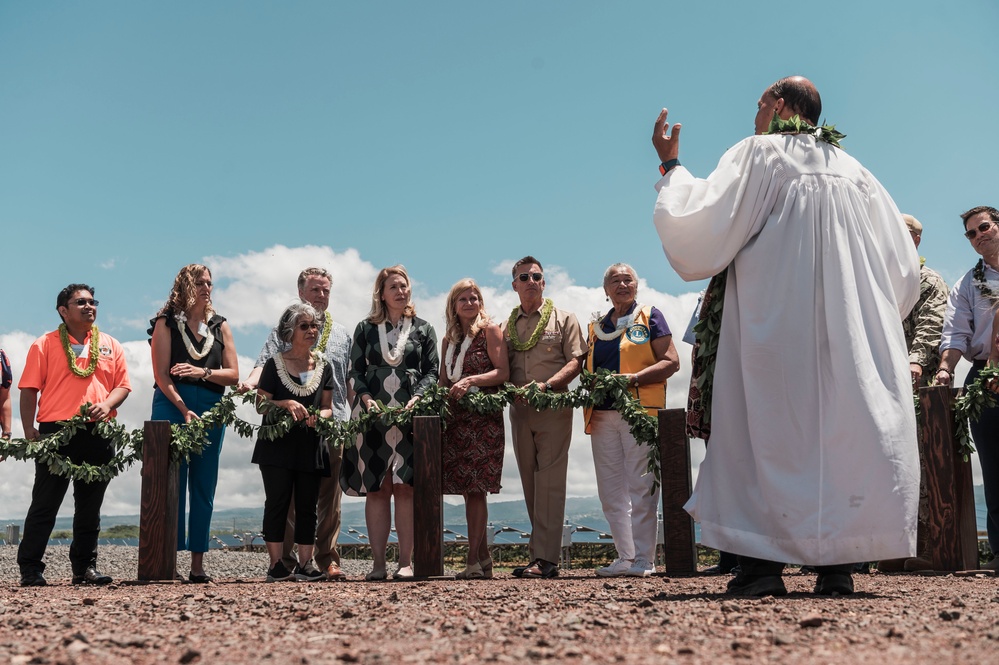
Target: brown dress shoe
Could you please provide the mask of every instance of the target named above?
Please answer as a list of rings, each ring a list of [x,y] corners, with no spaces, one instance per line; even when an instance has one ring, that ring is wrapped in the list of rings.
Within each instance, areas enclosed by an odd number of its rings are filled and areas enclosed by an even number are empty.
[[[336,562],[331,562],[327,567],[325,573],[326,579],[330,581],[341,581],[346,579],[346,575],[342,571],[339,564]]]

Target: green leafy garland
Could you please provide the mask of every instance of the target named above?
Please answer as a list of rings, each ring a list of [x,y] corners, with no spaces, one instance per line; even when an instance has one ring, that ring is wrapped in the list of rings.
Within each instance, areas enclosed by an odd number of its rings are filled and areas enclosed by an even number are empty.
[[[839,141],[847,136],[836,130],[834,125],[823,125],[816,127],[801,119],[798,114],[786,120],[781,119],[776,112],[765,134],[811,134],[818,139],[836,147],[841,147]]]
[[[96,369],[98,361],[99,351],[99,331],[96,324],[92,325],[88,364],[87,369],[80,369],[76,363],[77,357],[70,342],[68,328],[65,323],[61,323],[58,328],[61,343],[69,365],[69,369],[77,376],[83,378],[90,377]]]
[[[324,317],[324,322],[321,335],[314,348],[321,354],[326,354],[326,348],[332,328],[332,318],[327,312]]]
[[[709,308],[694,326],[693,331],[700,343],[697,354],[702,370],[697,379],[696,386],[700,393],[700,405],[703,415],[702,421],[705,425],[710,424],[711,420],[714,373],[719,342],[727,277],[727,269],[718,274],[717,279],[710,281],[711,291],[704,296],[709,303]]]
[[[984,259],[979,259],[973,270],[973,282],[978,289],[982,296],[990,302],[994,307],[999,301],[999,296],[989,288],[985,276],[984,265],[985,267]]]
[[[649,446],[648,472],[654,474],[654,488],[659,486],[658,423],[629,392],[627,378],[602,369],[594,373],[583,370],[580,386],[573,391],[547,393],[535,382],[519,388],[507,383],[491,394],[480,391],[466,394],[456,404],[476,414],[494,414],[520,398],[536,410],[575,408],[601,404],[609,400],[629,425],[632,434],[639,443]],[[64,422],[62,430],[39,441],[28,441],[24,439],[0,440],[0,453],[21,460],[33,459],[47,463],[52,474],[88,481],[110,479],[142,457],[143,432],[140,428],[129,432],[114,421],[98,423],[98,433],[113,441],[117,453],[113,461],[103,466],[75,465],[57,452],[78,430],[87,425],[86,411],[89,405],[85,405],[78,416]],[[257,400],[255,392],[239,395],[230,392],[198,419],[182,425],[171,425],[170,459],[175,462],[202,452],[208,444],[207,431],[218,426],[231,426],[240,437],[249,438],[256,432],[267,441],[279,438],[305,423],[294,421],[288,411],[265,401],[260,409],[271,417],[271,424],[258,425],[242,420],[236,415],[237,401],[244,403]],[[315,430],[333,447],[353,445],[356,437],[378,424],[384,427],[412,425],[413,416],[440,415],[445,427],[453,404],[446,387],[434,383],[411,408],[403,406],[388,407],[376,402],[379,407],[347,421],[317,417]]]
[[[996,395],[986,386],[992,381],[999,381],[999,367],[992,365],[987,365],[980,372],[974,381],[966,385],[963,394],[956,399],[953,406],[955,433],[955,440],[957,444],[957,451],[965,461],[969,461],[970,456],[975,450],[970,434],[969,427],[971,421],[977,421],[981,416],[983,410],[996,406]]]
[[[534,347],[539,340],[549,321],[553,308],[553,300],[545,298],[541,310],[541,318],[531,337],[524,343],[520,342],[516,327],[516,321],[520,307],[514,307],[509,318],[507,328],[513,348],[518,351],[525,351]]]

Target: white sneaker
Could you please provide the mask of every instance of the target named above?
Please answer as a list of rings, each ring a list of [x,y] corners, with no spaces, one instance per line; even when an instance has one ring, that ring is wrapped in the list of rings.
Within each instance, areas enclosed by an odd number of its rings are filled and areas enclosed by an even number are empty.
[[[655,565],[643,558],[638,557],[624,575],[636,577],[647,577],[653,575],[655,572]]]
[[[603,577],[616,577],[626,575],[632,566],[632,561],[621,559],[616,559],[613,563],[607,566],[596,569],[596,575]]]

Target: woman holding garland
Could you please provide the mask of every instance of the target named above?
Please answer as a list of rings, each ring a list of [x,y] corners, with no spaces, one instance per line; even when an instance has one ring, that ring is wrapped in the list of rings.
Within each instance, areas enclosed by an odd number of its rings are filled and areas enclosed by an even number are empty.
[[[491,578],[493,563],[489,552],[486,535],[488,513],[485,493],[499,493],[505,443],[503,410],[487,415],[479,415],[452,403],[451,416],[442,435],[443,494],[462,494],[465,500],[469,550],[467,567],[455,576],[461,579]],[[442,344],[441,384],[449,388],[449,397],[456,402],[467,393],[480,390],[492,393],[509,378],[509,363],[506,348],[500,328],[491,321],[485,310],[481,291],[473,279],[462,279],[451,288],[446,305],[446,334]]]
[[[230,327],[224,318],[215,313],[211,301],[213,283],[210,270],[205,265],[191,264],[179,270],[167,301],[153,319],[149,330],[155,386],[150,419],[180,424],[191,422],[220,402],[226,386],[236,385],[238,379],[238,359]],[[192,454],[188,461],[181,461],[179,472],[178,551],[189,549],[191,553],[190,582],[202,583],[212,581],[203,568],[203,557],[209,546],[209,535],[224,427],[216,427],[207,432],[209,444],[200,454]],[[185,525],[185,505],[189,487],[190,509],[189,524]]]
[[[270,561],[266,582],[275,582],[294,578],[300,581],[319,581],[325,576],[312,562],[316,535],[318,499],[321,477],[330,475],[330,455],[315,427],[317,417],[332,418],[333,371],[323,354],[312,350],[319,334],[318,314],[310,304],[301,302],[289,306],[281,316],[277,328],[279,338],[292,346],[288,351],[277,353],[266,361],[257,386],[258,410],[264,414],[263,427],[258,435],[251,462],[259,465],[265,492],[263,535]],[[295,503],[294,541],[298,549],[299,564],[293,572],[288,570],[281,559],[287,518],[292,496]],[[288,412],[296,423],[285,435],[268,441],[266,426],[274,424],[285,416]]]
[[[609,401],[584,411],[585,431],[590,434],[599,497],[619,556],[613,563],[596,571],[599,576],[648,576],[655,572],[655,556],[658,522],[659,492],[651,493],[653,475],[647,473],[648,450],[636,442],[627,424]],[[603,288],[613,306],[605,316],[597,312],[590,323],[586,369],[592,372],[602,368],[627,377],[631,394],[639,399],[650,415],[665,407],[666,380],[679,369],[679,361],[670,330],[661,312],[654,307],[636,304],[638,279],[633,267],[619,262],[609,267],[604,274]]]
[[[439,370],[436,333],[429,323],[416,317],[411,298],[411,283],[404,266],[397,265],[380,270],[374,285],[370,315],[356,326],[351,351],[351,366],[348,374],[355,396],[354,413],[377,411],[379,405],[412,407],[423,393],[436,381]],[[391,522],[391,499],[395,497],[395,523],[399,546],[399,566],[393,575],[396,579],[413,577],[412,554],[414,542],[413,504],[413,435],[411,427],[384,427],[379,423],[363,434],[358,435],[355,446],[344,449],[340,483],[347,495],[366,497],[365,516],[374,565],[366,580],[383,580],[387,578],[386,552]]]

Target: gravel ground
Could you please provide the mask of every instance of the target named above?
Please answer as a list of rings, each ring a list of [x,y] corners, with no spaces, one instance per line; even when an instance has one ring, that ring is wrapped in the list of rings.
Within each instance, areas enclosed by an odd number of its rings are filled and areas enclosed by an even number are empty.
[[[786,580],[790,594],[785,598],[739,599],[722,595],[727,577],[594,578],[589,570],[572,570],[555,580],[516,580],[503,573],[491,581],[357,582],[371,563],[347,561],[351,582],[261,584],[267,559],[260,553],[211,552],[205,562],[218,581],[209,585],[134,583],[137,549],[124,547],[101,547],[101,568],[121,581],[106,587],[73,587],[68,583],[67,548],[51,548],[46,588],[19,588],[13,547],[2,547],[0,557],[5,580],[0,586],[0,663],[231,663],[434,662],[447,663],[548,661],[575,663],[751,662],[834,663],[996,663],[999,644],[999,579],[985,572],[944,575],[858,575],[858,593],[844,598],[820,598],[811,593],[814,575],[788,574]]]

